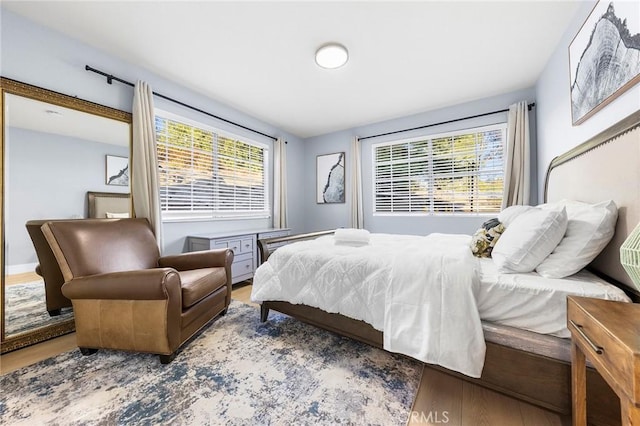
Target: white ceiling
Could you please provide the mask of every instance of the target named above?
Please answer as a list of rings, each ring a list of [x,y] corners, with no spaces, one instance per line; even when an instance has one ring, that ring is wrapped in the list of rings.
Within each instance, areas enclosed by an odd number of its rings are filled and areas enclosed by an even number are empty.
[[[301,137],[307,137],[452,105],[533,86],[578,7],[577,1],[525,1],[331,2],[215,2],[211,1],[57,2],[36,1],[18,2],[3,0],[3,7],[208,96]],[[314,63],[314,51],[328,41],[339,41],[349,49],[350,62],[338,70],[323,70]],[[118,69],[104,70],[118,76]]]
[[[130,133],[129,124],[122,122],[79,111],[7,93],[5,105],[5,118],[7,126],[70,137],[88,141],[124,146],[129,147]]]

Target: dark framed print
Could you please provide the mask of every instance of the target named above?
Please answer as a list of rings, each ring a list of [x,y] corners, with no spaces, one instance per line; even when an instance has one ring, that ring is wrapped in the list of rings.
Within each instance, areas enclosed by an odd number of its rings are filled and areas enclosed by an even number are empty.
[[[579,125],[634,85],[640,82],[640,1],[605,1],[601,0],[596,5],[569,46],[570,89],[571,99],[572,125]]]
[[[127,157],[123,157],[106,155],[106,178],[105,182],[107,185],[128,186],[129,184],[129,161]]]
[[[330,154],[318,155],[316,163],[317,185],[317,204],[340,203],[345,203],[345,152],[339,152]]]

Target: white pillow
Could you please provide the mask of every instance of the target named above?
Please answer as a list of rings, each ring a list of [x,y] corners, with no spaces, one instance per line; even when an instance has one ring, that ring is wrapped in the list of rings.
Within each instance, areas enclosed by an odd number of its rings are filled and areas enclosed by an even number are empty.
[[[541,204],[539,204],[535,207],[543,209],[559,209],[563,207],[566,207],[567,204],[572,202],[572,201],[564,199],[562,200],[553,202],[549,202]]]
[[[337,228],[334,233],[334,241],[336,245],[343,245],[359,247],[360,246],[368,245],[370,241],[370,235],[369,231],[364,229],[342,228]]]
[[[565,208],[548,210],[536,208],[532,208],[517,216],[505,230],[492,251],[492,257],[499,271],[503,273],[524,273],[533,271],[554,249],[562,239],[565,233],[567,225],[567,216]]]
[[[127,212],[119,213],[105,212],[106,218],[129,218],[130,216],[131,215]]]
[[[499,213],[498,218],[499,222],[503,224],[505,228],[509,226],[518,216],[532,209],[532,206],[524,205],[515,205],[506,208]]]
[[[614,235],[618,212],[617,207],[613,201],[609,200],[594,205],[575,201],[564,201],[568,217],[568,223],[565,236],[554,250],[535,270],[542,276],[548,278],[563,278],[577,272],[589,264],[604,248]]]

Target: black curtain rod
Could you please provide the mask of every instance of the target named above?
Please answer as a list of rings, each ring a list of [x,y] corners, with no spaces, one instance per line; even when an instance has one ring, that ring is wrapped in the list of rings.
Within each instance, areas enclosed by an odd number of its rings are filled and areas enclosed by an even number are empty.
[[[394,131],[358,138],[359,142],[360,141],[367,139],[390,135],[412,131],[450,123],[481,117],[499,113],[508,112],[509,108],[500,110],[484,113],[466,117],[454,119],[446,121],[431,124],[410,128]],[[535,106],[535,102],[527,105],[529,112]]]
[[[198,108],[153,91],[154,95],[182,106],[230,124],[269,138],[275,141],[278,138],[259,131],[229,120],[223,118]],[[85,70],[99,74],[107,78],[107,84],[111,84],[115,81],[132,87],[136,86],[132,83],[127,81],[89,66],[90,65],[85,65]]]

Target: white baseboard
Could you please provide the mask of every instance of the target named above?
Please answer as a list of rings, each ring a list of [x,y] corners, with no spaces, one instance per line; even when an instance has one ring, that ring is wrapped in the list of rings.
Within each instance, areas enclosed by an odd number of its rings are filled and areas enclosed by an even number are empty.
[[[12,275],[30,272],[34,272],[36,267],[39,263],[29,263],[27,264],[8,265],[6,269],[6,275]]]

